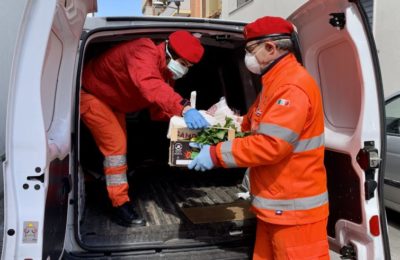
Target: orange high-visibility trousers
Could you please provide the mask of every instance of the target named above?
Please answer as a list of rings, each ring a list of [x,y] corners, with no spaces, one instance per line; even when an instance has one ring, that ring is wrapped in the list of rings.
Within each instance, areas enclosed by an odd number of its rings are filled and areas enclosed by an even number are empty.
[[[327,237],[327,219],[310,224],[294,225],[278,225],[264,222],[258,219],[257,222],[256,239],[253,256],[253,260],[307,260],[321,260],[319,259],[329,260],[329,247]]]
[[[127,149],[127,142],[126,131],[125,114],[113,111],[108,105],[92,95],[84,91],[81,91],[81,95],[80,112],[82,120],[91,132],[97,145],[104,156],[104,171],[106,178],[107,189],[109,197],[114,207],[120,206],[129,200],[128,191],[129,188],[126,175],[127,167],[126,157]]]

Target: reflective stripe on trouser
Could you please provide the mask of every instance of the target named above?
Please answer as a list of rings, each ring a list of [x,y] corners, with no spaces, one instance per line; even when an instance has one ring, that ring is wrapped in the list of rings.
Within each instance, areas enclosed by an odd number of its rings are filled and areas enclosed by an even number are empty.
[[[129,201],[128,192],[129,187],[126,178],[126,169],[127,171],[126,159],[127,145],[125,119],[125,114],[119,113],[112,110],[108,105],[91,94],[81,91],[81,101],[80,108],[81,118],[92,134],[97,145],[102,153],[105,157],[104,164],[104,171],[106,176],[108,193],[113,206],[119,206]]]
[[[323,259],[329,259],[329,247],[327,237],[327,218],[323,219],[323,220],[308,224],[296,225],[278,225],[264,222],[258,219],[257,224],[256,239],[253,256],[253,260],[263,260],[270,259],[279,260],[283,259],[288,260]]]
[[[104,162],[104,169],[106,180],[107,190],[113,206],[116,207],[121,205],[128,201],[129,201],[128,193],[129,187],[127,180],[126,170],[127,172],[126,155],[120,155],[116,156],[112,155],[110,156],[106,156]]]
[[[109,197],[114,208],[120,206],[129,200],[128,192],[129,188],[125,172],[121,173],[113,174],[106,175],[107,189]]]

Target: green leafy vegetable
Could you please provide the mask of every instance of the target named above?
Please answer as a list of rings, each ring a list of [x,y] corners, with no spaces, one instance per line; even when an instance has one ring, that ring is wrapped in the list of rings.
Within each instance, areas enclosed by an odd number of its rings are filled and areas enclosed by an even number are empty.
[[[245,132],[238,132],[235,126],[232,118],[226,117],[225,119],[225,123],[223,126],[219,123],[215,125],[214,124],[212,128],[206,128],[199,132],[197,136],[191,139],[191,141],[201,144],[216,144],[220,142],[225,141],[228,139],[228,129],[231,128],[235,130],[235,137],[244,137],[250,134],[251,133]]]

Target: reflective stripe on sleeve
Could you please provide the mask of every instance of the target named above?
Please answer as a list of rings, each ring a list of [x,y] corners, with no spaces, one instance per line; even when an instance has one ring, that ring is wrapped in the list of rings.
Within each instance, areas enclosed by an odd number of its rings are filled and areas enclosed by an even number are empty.
[[[260,123],[259,128],[256,132],[260,134],[262,134],[270,136],[279,138],[291,144],[295,143],[299,136],[298,134],[291,130],[274,124],[262,123]]]
[[[324,141],[324,134],[308,139],[301,140],[296,143],[294,150],[294,152],[302,152],[310,150],[323,146],[325,142]]]
[[[112,155],[110,156],[106,156],[103,163],[104,167],[108,168],[109,167],[116,167],[126,165],[126,155]]]
[[[127,182],[127,178],[126,173],[120,173],[118,174],[114,174],[106,175],[106,182],[107,186],[117,186],[122,184],[126,184]]]
[[[252,205],[258,208],[269,210],[283,210],[281,211],[290,210],[306,210],[316,208],[325,204],[328,203],[328,192],[325,192],[320,195],[302,198],[295,199],[291,200],[292,199],[284,200],[277,200],[269,199],[253,196]]]
[[[234,144],[230,141],[225,141],[227,142],[223,142],[221,146],[221,151],[222,159],[228,168],[238,167],[233,156],[232,151],[232,144]]]
[[[257,133],[266,135],[279,138],[286,141],[294,146],[293,152],[302,152],[307,151],[321,147],[325,144],[324,139],[324,134],[311,138],[302,140],[298,140],[299,136],[298,134],[287,128],[282,127],[273,124],[261,123],[257,132]]]

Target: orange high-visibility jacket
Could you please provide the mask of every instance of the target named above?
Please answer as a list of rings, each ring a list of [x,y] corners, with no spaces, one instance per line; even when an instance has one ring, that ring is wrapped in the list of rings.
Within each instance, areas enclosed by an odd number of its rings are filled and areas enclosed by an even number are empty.
[[[324,219],[328,216],[328,199],[326,173],[324,165],[324,122],[322,101],[319,89],[316,83],[309,73],[300,65],[292,54],[288,54],[276,63],[262,78],[263,89],[245,117],[242,126],[246,130],[251,130],[253,135],[243,138],[239,138],[218,144],[215,149],[217,161],[225,167],[250,167],[250,191],[253,197],[252,204],[252,209],[261,220],[271,223],[287,225],[311,223]]]

